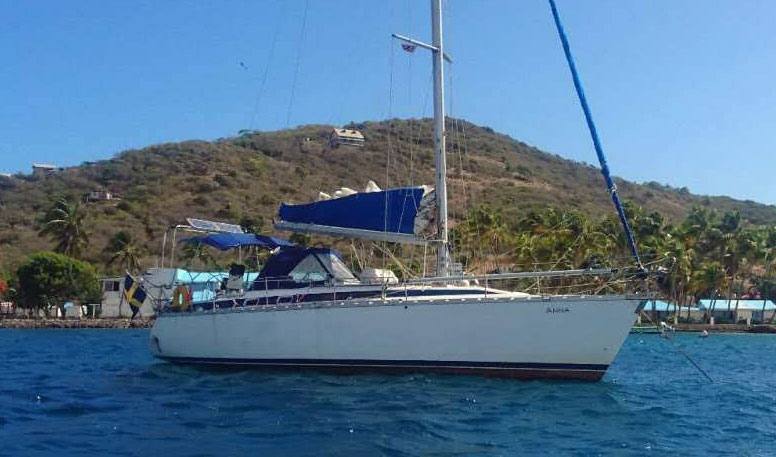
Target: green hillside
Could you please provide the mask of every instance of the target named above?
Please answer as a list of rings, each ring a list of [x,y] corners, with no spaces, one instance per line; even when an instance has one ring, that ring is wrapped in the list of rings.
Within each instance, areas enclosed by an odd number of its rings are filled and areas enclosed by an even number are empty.
[[[247,132],[235,138],[162,144],[123,152],[111,159],[63,169],[49,176],[20,175],[0,179],[0,269],[13,270],[29,253],[52,249],[54,243],[38,235],[42,220],[56,199],[64,195],[77,200],[86,192],[104,188],[123,196],[120,202],[89,203],[86,207],[89,243],[83,257],[103,268],[110,255],[104,252],[110,236],[120,231],[128,231],[144,250],[144,264],[149,267],[158,253],[165,228],[191,217],[228,221],[251,221],[270,232],[272,219],[280,201],[303,202],[314,200],[319,191],[330,192],[342,186],[360,190],[372,179],[382,188],[413,184],[433,184],[433,162],[432,123],[428,120],[394,120],[350,125],[362,131],[367,139],[365,148],[330,148],[325,144],[332,126],[312,125],[276,132]],[[466,211],[486,205],[498,212],[507,224],[517,223],[518,218],[529,211],[550,206],[577,210],[593,217],[611,214],[613,209],[597,167],[549,154],[489,129],[457,120],[448,120],[449,186],[452,219],[459,220]],[[776,224],[776,207],[724,197],[701,196],[656,183],[638,184],[616,179],[622,198],[649,211],[657,210],[670,221],[682,220],[692,206],[702,206],[723,211],[737,211],[751,224]]]

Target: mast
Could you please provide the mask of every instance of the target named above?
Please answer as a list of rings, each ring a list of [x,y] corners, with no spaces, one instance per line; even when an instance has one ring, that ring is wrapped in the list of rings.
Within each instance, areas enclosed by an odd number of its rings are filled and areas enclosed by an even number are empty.
[[[449,253],[446,172],[445,121],[444,94],[444,61],[452,63],[452,59],[444,53],[442,34],[442,0],[431,0],[432,39],[432,43],[428,44],[402,35],[392,34],[393,38],[403,41],[409,47],[404,49],[412,52],[417,46],[431,51],[432,55],[434,102],[435,143],[436,157],[436,181],[435,191],[437,211],[437,277],[444,277],[449,276],[450,262]]]
[[[446,178],[445,116],[444,103],[444,68],[443,61],[444,57],[442,33],[442,0],[431,0],[432,36],[432,53],[434,104],[435,144],[436,154],[436,186],[437,220],[437,277],[448,276],[450,263],[449,258],[447,193]]]

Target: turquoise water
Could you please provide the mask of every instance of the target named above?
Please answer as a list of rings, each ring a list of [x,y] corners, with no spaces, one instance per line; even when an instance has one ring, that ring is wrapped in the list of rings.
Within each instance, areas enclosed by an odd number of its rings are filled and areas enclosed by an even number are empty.
[[[136,455],[140,456],[273,455],[669,455],[776,455],[776,335],[712,335],[706,340],[693,335],[677,335],[674,340],[704,368],[716,382],[710,384],[680,354],[656,335],[631,335],[602,383],[516,381],[462,377],[411,375],[396,377],[367,375],[350,377],[306,373],[228,372],[208,371],[157,362],[147,354],[145,330],[2,330],[0,338],[0,455]]]

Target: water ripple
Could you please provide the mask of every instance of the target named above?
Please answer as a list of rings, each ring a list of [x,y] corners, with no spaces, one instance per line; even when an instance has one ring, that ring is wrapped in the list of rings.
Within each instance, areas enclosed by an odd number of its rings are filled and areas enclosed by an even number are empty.
[[[209,370],[157,362],[147,354],[145,330],[5,330],[0,333],[2,347],[14,347],[0,361],[0,455],[189,455],[487,455],[532,455],[539,454],[606,455],[685,454],[772,455],[776,445],[776,337],[764,335],[715,335],[703,340],[691,335],[678,335],[675,340],[716,380],[710,385],[680,354],[659,338],[641,334],[630,338],[602,383],[528,382],[449,376],[411,375],[394,377],[371,375],[346,377],[311,373]]]

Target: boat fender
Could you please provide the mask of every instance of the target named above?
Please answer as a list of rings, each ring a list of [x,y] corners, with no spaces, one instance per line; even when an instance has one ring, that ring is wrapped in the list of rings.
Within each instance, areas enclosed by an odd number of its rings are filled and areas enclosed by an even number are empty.
[[[172,306],[173,311],[188,311],[192,298],[191,294],[188,288],[184,285],[178,285],[175,289],[173,293],[171,306]]]

